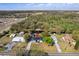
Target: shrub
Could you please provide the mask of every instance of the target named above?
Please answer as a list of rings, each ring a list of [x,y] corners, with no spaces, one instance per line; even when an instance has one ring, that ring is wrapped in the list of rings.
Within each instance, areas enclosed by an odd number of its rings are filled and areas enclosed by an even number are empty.
[[[26,42],[28,42],[29,36],[29,34],[27,32],[25,35],[24,33],[24,38]]]
[[[55,42],[49,37],[44,37],[43,40],[45,42],[51,44],[49,43]]]
[[[44,36],[50,36],[49,32],[42,32],[41,34],[42,38]]]
[[[77,40],[74,48],[77,50],[78,50],[79,46],[79,40]]]

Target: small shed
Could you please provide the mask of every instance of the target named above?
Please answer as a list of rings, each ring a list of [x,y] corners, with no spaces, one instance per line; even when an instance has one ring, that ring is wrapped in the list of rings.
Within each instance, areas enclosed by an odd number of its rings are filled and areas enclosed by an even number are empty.
[[[15,37],[17,35],[15,34],[11,34],[10,37]]]
[[[25,42],[25,39],[22,37],[14,37],[12,40],[12,42]]]

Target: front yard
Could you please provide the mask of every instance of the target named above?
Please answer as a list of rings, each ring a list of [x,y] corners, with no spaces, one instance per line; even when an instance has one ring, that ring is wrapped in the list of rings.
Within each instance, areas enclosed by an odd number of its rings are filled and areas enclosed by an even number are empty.
[[[21,43],[17,43],[13,48],[11,51],[16,53],[16,54],[20,56],[24,54],[25,50],[25,48],[27,45],[27,43],[23,42]]]
[[[31,49],[29,55],[34,55],[32,56],[36,55],[34,56],[40,56],[38,55],[43,56],[41,55],[45,56],[43,55],[49,55],[51,53],[55,53],[56,51],[56,50],[55,46],[48,46],[48,44],[46,43],[32,43]]]

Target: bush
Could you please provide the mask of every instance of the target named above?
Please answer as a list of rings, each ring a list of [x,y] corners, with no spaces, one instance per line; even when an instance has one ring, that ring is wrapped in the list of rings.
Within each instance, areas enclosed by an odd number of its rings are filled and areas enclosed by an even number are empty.
[[[77,40],[74,48],[77,50],[78,50],[79,46],[79,40]]]
[[[44,42],[49,43],[49,44],[55,42],[49,37],[44,37],[43,40]]]
[[[79,31],[75,30],[76,31],[73,31],[72,35],[74,40],[78,40],[79,38]]]
[[[79,48],[79,31],[75,30],[76,31],[73,31],[72,35],[73,39],[76,41],[76,45],[75,43],[74,49],[78,50]]]
[[[24,33],[24,38],[26,42],[28,42],[29,36],[29,34],[27,32],[25,35]]]
[[[42,32],[41,34],[42,38],[44,36],[50,36],[49,32]]]

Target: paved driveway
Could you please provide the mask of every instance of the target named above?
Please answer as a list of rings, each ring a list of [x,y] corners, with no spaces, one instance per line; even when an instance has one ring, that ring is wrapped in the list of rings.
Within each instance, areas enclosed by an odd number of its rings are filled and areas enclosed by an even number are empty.
[[[4,51],[6,52],[10,51],[16,43],[15,42],[11,42],[9,43],[4,47],[6,47],[8,48]]]
[[[60,53],[62,52],[58,43],[58,41],[56,37],[57,36],[51,35],[51,38],[54,40],[57,51]]]

